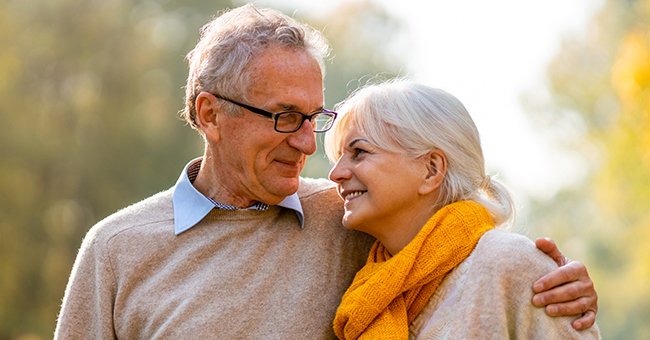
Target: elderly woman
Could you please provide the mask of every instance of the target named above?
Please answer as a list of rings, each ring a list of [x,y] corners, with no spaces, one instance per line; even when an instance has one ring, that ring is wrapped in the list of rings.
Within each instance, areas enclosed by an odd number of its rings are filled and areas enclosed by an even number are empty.
[[[556,268],[556,264],[525,237],[496,228],[507,223],[513,214],[513,204],[505,187],[486,174],[478,132],[470,116],[460,101],[446,92],[408,81],[398,80],[360,89],[338,108],[342,116],[325,139],[327,156],[336,163],[328,176],[336,183],[345,208],[343,226],[373,235],[377,240],[371,250],[366,264],[359,272],[343,297],[333,323],[337,337],[347,339],[365,338],[480,339],[539,339],[599,338],[597,326],[581,332],[574,330],[569,317],[550,317],[531,304],[532,294],[530,283]]]

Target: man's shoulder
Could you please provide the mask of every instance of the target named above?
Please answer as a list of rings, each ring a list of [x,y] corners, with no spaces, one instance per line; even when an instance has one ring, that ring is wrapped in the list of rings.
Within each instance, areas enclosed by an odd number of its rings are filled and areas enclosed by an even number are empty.
[[[334,183],[328,180],[324,179],[301,178],[300,186],[298,192],[299,198],[301,202],[303,210],[305,214],[305,222],[311,224],[318,224],[327,228],[323,229],[331,233],[331,227],[333,226],[341,231],[345,229],[340,225],[342,217],[343,209],[342,201],[339,197]]]
[[[127,229],[135,227],[163,222],[168,222],[173,223],[173,214],[172,197],[173,189],[167,189],[119,210],[100,221],[92,227],[88,233],[87,237],[96,241],[102,240],[106,241],[115,235]]]
[[[335,183],[329,180],[322,178],[309,178],[301,177],[299,186],[298,195],[301,200],[316,196],[317,197],[325,197],[329,196],[336,195]]]

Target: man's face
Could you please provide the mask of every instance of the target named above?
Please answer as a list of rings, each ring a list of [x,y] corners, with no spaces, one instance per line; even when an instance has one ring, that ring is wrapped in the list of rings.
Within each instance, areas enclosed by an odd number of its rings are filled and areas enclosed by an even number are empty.
[[[229,195],[237,201],[246,200],[275,204],[297,191],[300,173],[303,168],[307,155],[313,154],[317,150],[312,125],[306,120],[298,131],[291,133],[281,133],[274,131],[274,120],[241,108],[241,114],[235,116],[219,113],[219,140],[214,142],[208,141],[208,145],[216,159],[214,164],[222,183]],[[252,72],[251,84],[245,103],[271,112],[298,111],[307,114],[322,108],[323,104],[322,76],[319,65],[309,54],[304,51],[279,47],[270,47],[254,59],[249,66]]]

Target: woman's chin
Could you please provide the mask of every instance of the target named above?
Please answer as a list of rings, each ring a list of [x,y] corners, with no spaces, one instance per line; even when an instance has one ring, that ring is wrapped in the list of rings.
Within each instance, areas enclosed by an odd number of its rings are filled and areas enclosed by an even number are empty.
[[[342,225],[347,229],[356,230],[356,224],[354,220],[354,218],[349,211],[346,211],[343,217],[342,221]]]
[[[359,231],[364,232],[363,224],[359,223],[358,219],[356,219],[352,216],[350,215],[346,212],[342,220],[342,224],[346,229]]]

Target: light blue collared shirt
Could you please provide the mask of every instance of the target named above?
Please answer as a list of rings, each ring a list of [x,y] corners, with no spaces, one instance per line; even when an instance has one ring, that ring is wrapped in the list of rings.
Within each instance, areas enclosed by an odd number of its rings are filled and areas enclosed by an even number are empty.
[[[184,168],[174,187],[173,196],[174,226],[174,231],[176,235],[188,230],[194,226],[199,222],[213,209],[217,207],[213,201],[198,191],[192,184],[198,173],[202,158],[196,158],[188,163]],[[304,214],[297,193],[294,193],[277,204],[277,206],[293,210],[296,214],[301,228],[304,228]],[[247,209],[257,209],[255,205]]]

